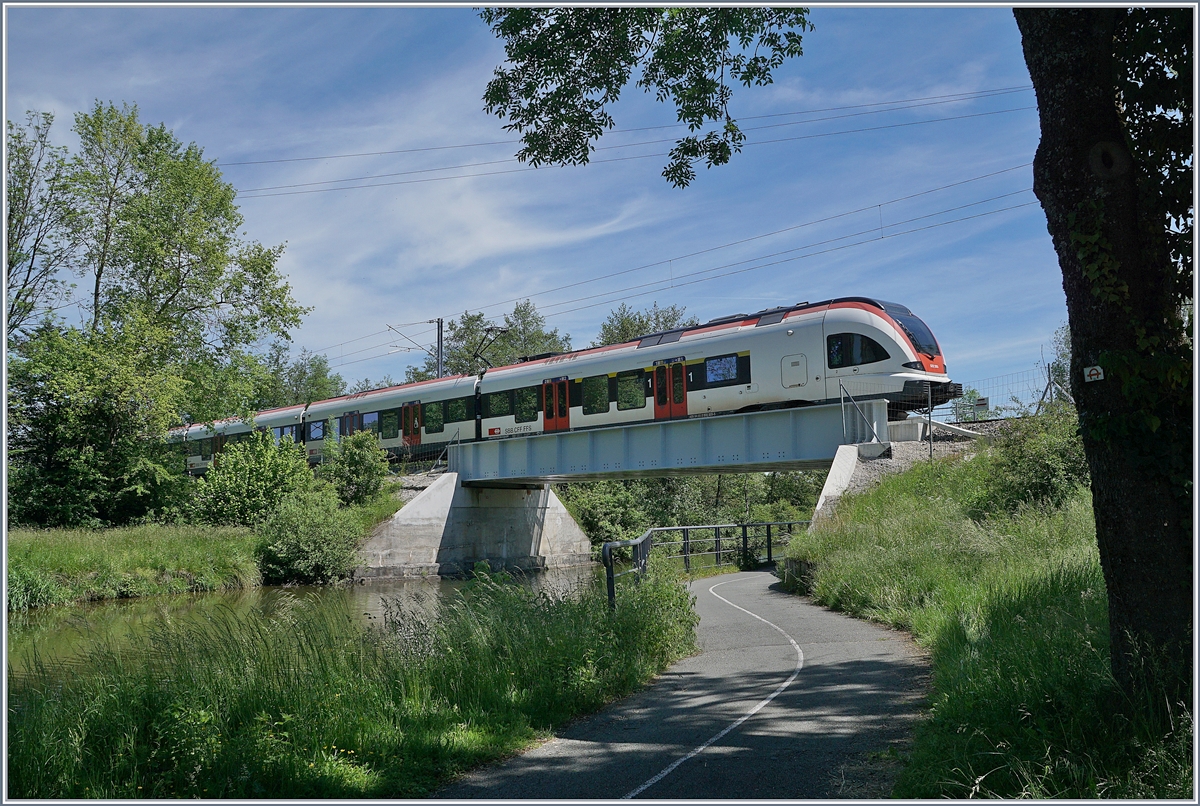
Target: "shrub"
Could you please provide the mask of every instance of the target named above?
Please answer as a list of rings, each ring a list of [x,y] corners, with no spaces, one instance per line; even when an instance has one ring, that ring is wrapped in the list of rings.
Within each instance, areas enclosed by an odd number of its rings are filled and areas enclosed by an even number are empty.
[[[226,446],[217,457],[205,476],[196,483],[190,508],[191,520],[214,525],[253,525],[269,515],[281,500],[291,494],[308,488],[312,483],[312,477],[303,448],[285,437],[276,444],[268,432],[256,432],[247,440]]]
[[[343,439],[326,438],[323,450],[323,462],[319,469],[320,477],[332,483],[342,503],[348,506],[362,505],[377,496],[388,473],[387,453],[380,448],[377,436],[371,431],[360,431]]]
[[[357,547],[361,532],[358,519],[353,511],[340,508],[337,493],[328,485],[322,485],[296,491],[284,498],[256,529],[260,539],[260,565],[265,583],[325,583],[348,575],[357,563]]]
[[[1058,507],[1068,500],[1079,485],[1088,483],[1089,476],[1076,413],[1069,406],[1059,405],[1040,415],[1011,421],[992,445],[990,459],[991,471],[985,498],[981,503],[986,510],[1012,512],[1023,504],[1046,505]]]

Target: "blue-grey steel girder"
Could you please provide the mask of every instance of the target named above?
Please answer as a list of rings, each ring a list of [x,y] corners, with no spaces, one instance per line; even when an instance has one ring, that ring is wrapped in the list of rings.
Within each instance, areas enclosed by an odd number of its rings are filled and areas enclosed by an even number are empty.
[[[871,442],[873,432],[887,437],[887,403],[881,400],[860,401],[861,414],[850,406],[828,405],[675,420],[658,420],[617,426],[468,443],[449,447],[449,467],[468,486],[519,486],[542,483],[623,478],[828,468],[840,444]]]

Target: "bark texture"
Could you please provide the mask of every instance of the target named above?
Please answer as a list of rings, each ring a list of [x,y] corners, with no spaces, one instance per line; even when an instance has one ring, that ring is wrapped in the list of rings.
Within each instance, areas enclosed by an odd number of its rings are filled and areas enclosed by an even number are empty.
[[[1184,696],[1190,680],[1193,605],[1191,355],[1175,285],[1179,272],[1162,237],[1164,223],[1145,202],[1147,166],[1138,162],[1118,110],[1115,85],[1114,36],[1123,8],[1058,9],[1028,8],[1014,10],[1038,103],[1042,136],[1034,162],[1034,190],[1044,209],[1062,272],[1072,340],[1071,383],[1091,475],[1099,554],[1107,583],[1114,674],[1128,691],[1135,690],[1148,658],[1164,661],[1174,670],[1172,695]],[[1084,367],[1103,366],[1105,380],[1085,383]]]

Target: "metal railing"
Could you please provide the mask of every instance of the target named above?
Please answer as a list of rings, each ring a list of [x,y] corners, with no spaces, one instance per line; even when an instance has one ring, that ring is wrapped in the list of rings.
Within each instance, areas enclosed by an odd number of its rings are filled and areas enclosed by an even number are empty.
[[[601,555],[606,572],[607,589],[610,607],[615,607],[615,579],[629,574],[644,575],[651,550],[658,549],[668,559],[682,559],[686,571],[691,572],[694,559],[713,557],[712,567],[735,563],[745,567],[752,567],[762,562],[774,562],[774,548],[785,546],[790,539],[793,526],[800,525],[807,527],[811,521],[801,521],[765,522],[651,528],[636,539],[603,543]],[[614,550],[627,547],[632,549],[631,565],[627,570],[616,572]],[[681,534],[681,541],[655,541],[654,535],[675,531]],[[678,553],[669,553],[670,547],[679,547]]]
[[[848,437],[846,400],[848,399],[861,420],[867,427],[870,432],[874,442],[882,442],[876,430],[873,423],[866,417],[854,396],[848,391],[843,383],[839,380],[840,402],[842,418],[843,444],[849,444],[862,441],[856,437],[852,440]],[[854,421],[855,430],[858,431],[858,422]]]

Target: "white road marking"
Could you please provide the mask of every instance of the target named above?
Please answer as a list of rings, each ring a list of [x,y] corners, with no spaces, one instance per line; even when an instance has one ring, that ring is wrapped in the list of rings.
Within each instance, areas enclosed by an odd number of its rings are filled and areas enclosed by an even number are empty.
[[[794,681],[803,667],[804,655],[796,641],[780,627],[756,614],[731,602],[715,592],[715,588],[736,580],[727,580],[710,587],[709,593],[732,607],[749,615],[773,628],[786,638],[797,653],[796,665],[790,677],[779,686],[765,699],[757,704],[754,708],[701,745],[694,749],[685,756],[679,758],[656,775],[621,798],[630,800],[663,779],[684,763],[697,755],[721,739],[767,705]]]

